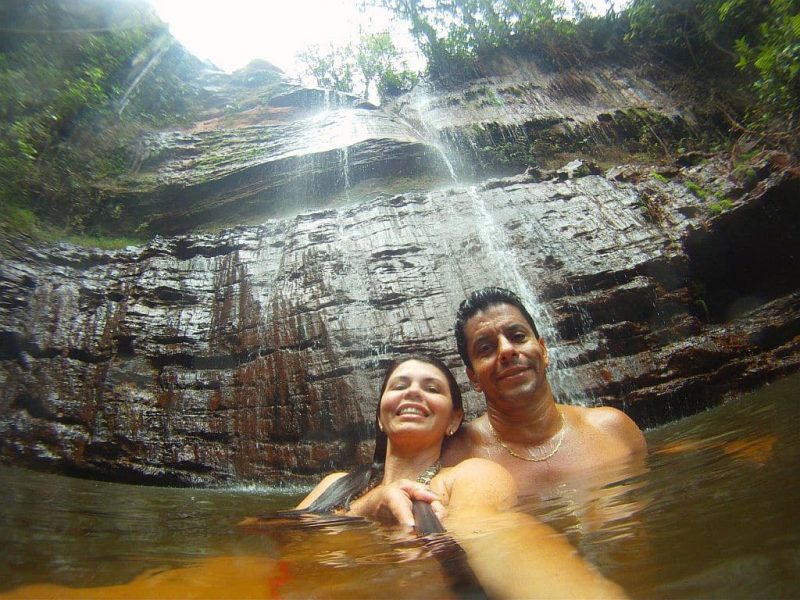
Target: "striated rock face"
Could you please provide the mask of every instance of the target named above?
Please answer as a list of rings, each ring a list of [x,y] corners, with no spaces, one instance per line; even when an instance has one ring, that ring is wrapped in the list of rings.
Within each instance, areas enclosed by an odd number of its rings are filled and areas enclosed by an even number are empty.
[[[612,147],[618,157],[620,152],[649,152],[655,149],[668,155],[678,148],[701,138],[707,141],[719,135],[718,128],[698,121],[687,103],[667,93],[636,70],[618,65],[594,65],[590,70],[545,70],[530,59],[518,56],[512,58],[499,56],[484,68],[490,75],[450,88],[438,90],[421,84],[391,107],[418,130],[442,141],[453,169],[461,176],[480,177],[496,171],[517,172],[519,165],[552,164],[571,154],[598,155]]]
[[[684,185],[685,177],[722,187],[723,164],[673,170],[671,180],[629,168],[571,178],[555,172],[540,181],[526,175],[429,193],[381,197],[360,206],[319,211],[213,235],[179,236],[116,252],[89,252],[66,246],[31,251],[25,260],[3,262],[0,274],[0,321],[3,325],[1,443],[2,459],[104,477],[175,484],[210,484],[224,481],[275,480],[345,465],[367,453],[382,366],[398,353],[417,350],[441,353],[466,383],[451,333],[456,306],[470,290],[494,283],[515,289],[525,296],[551,345],[556,393],[564,400],[620,406],[646,427],[695,411],[734,391],[797,369],[800,358],[800,293],[797,289],[799,177],[777,167],[717,217]],[[481,398],[467,391],[467,410],[472,417],[481,409]],[[659,196],[657,210],[644,199]]]
[[[322,106],[308,116],[306,110],[289,122],[270,122],[231,129],[161,133],[142,141],[146,147],[138,173],[121,183],[126,191],[116,198],[122,210],[120,225],[132,228],[143,222],[148,229],[163,234],[176,234],[214,220],[232,222],[255,215],[280,215],[327,204],[335,194],[343,194],[350,187],[369,179],[408,176],[423,178],[427,175],[446,172],[438,150],[410,128],[405,122],[380,111],[351,107],[326,109]]]
[[[240,83],[252,104],[234,120],[224,115],[224,81],[217,77],[207,118],[186,131],[162,133],[142,141],[141,161],[126,180],[113,182],[122,222],[169,235],[143,246],[112,252],[70,247],[23,248],[0,263],[0,456],[6,462],[119,480],[185,485],[282,480],[346,466],[369,456],[380,375],[386,363],[400,353],[425,350],[445,357],[463,384],[469,417],[482,411],[482,399],[468,388],[451,332],[456,307],[470,291],[491,284],[510,288],[523,295],[552,351],[551,381],[561,401],[619,406],[646,427],[702,409],[734,392],[796,370],[800,360],[800,294],[796,275],[800,258],[800,173],[790,161],[769,157],[739,177],[728,159],[684,153],[669,166],[621,166],[606,170],[580,159],[553,171],[540,158],[554,150],[637,146],[646,134],[665,146],[709,130],[653,85],[619,68],[589,74],[541,73],[519,63],[492,78],[453,90],[414,94],[385,109],[355,107],[354,99],[294,88],[257,105],[257,80]],[[257,218],[258,225],[238,225],[213,234],[182,233],[207,221],[240,223]]]
[[[343,94],[298,88],[288,83],[272,83],[273,96],[222,74],[205,75],[206,107],[194,125],[186,131],[163,132],[141,139],[136,168],[103,191],[119,213],[118,225],[124,232],[136,229],[162,235],[178,235],[210,222],[234,225],[260,218],[293,215],[310,209],[344,205],[373,198],[378,190],[426,190],[438,184],[521,172],[528,165],[545,165],[568,153],[597,153],[601,148],[634,151],[656,149],[669,152],[669,145],[685,144],[716,134],[714,127],[700,126],[690,111],[633,70],[620,67],[597,67],[589,72],[547,72],[519,58],[510,64],[500,61],[492,67],[494,75],[450,89],[435,90],[422,86],[380,110]],[[231,106],[243,106],[237,113]]]

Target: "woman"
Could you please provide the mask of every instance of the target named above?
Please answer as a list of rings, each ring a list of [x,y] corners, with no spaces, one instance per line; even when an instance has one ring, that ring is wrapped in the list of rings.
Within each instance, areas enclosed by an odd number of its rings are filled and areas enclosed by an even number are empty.
[[[463,418],[462,400],[456,380],[446,366],[434,357],[415,355],[397,360],[385,371],[376,418],[376,445],[373,463],[349,473],[335,473],[326,477],[296,508],[312,512],[341,512],[348,515],[374,517],[398,515],[404,524],[413,525],[411,494],[418,498],[425,494],[418,488],[425,488],[446,530],[464,550],[470,565],[482,586],[493,597],[623,597],[622,589],[601,576],[578,556],[575,550],[555,531],[528,515],[507,510],[516,502],[516,489],[512,476],[498,464],[482,459],[469,459],[451,468],[441,468],[439,458],[444,438],[457,430]]]

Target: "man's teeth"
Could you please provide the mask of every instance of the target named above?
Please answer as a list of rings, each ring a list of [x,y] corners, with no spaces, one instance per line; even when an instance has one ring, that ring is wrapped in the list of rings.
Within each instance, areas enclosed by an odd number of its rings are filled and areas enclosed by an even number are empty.
[[[403,407],[398,411],[397,415],[409,414],[413,414],[421,416],[426,416],[426,413],[422,410],[416,407]]]

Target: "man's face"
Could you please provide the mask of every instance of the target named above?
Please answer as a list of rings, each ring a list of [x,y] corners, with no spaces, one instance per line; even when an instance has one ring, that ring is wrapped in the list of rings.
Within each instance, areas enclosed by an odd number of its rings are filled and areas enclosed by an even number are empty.
[[[546,380],[545,370],[548,364],[547,350],[542,339],[537,340],[531,327],[517,307],[506,304],[498,304],[478,313],[467,321],[464,331],[472,367],[466,369],[470,380],[478,391],[484,392],[488,403],[500,401],[526,404],[530,402],[537,391],[544,388]]]

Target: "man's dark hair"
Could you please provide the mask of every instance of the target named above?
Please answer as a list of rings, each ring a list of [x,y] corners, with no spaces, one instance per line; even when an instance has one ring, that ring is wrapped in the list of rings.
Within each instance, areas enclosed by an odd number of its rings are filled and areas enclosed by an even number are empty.
[[[460,304],[457,312],[455,324],[455,334],[458,351],[466,367],[473,368],[469,357],[465,329],[467,321],[478,313],[497,305],[507,304],[516,307],[524,317],[530,326],[537,340],[539,339],[539,334],[533,319],[523,304],[521,299],[512,291],[497,287],[487,287],[474,292]]]

